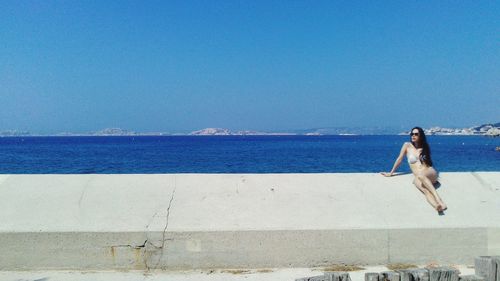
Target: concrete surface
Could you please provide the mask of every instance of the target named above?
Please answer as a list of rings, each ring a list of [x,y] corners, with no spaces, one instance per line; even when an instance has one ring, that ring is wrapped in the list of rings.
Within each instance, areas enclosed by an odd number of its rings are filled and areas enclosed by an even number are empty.
[[[264,281],[293,281],[299,278],[314,276],[323,274],[322,268],[274,268],[270,269],[250,269],[242,271],[236,270],[172,271],[155,271],[151,272],[137,271],[117,272],[119,271],[31,271],[27,272],[21,271],[0,271],[0,280],[3,281],[105,281],[164,281],[172,280],[179,281]],[[349,272],[352,281],[364,281],[365,272],[381,272],[389,270],[384,266],[369,266],[363,268],[363,270]],[[463,275],[474,274],[474,268],[463,265],[454,265]]]
[[[450,209],[441,216],[427,204],[423,196],[412,184],[413,176],[408,174],[387,178],[377,174],[186,174],[128,175],[0,175],[0,270],[39,269],[155,269],[294,267],[311,267],[334,263],[363,264],[386,264],[396,262],[426,263],[435,262],[462,264],[470,263],[478,255],[500,255],[500,172],[483,172],[479,173],[441,173],[439,193]]]

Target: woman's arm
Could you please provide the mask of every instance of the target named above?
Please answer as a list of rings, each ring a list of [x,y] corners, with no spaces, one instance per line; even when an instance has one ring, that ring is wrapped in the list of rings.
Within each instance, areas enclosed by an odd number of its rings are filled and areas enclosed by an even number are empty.
[[[406,151],[408,144],[409,143],[405,142],[402,147],[399,155],[394,164],[392,169],[389,173],[383,172],[381,174],[387,177],[389,177],[393,175],[394,173],[399,167],[402,161],[404,156],[406,153]]]

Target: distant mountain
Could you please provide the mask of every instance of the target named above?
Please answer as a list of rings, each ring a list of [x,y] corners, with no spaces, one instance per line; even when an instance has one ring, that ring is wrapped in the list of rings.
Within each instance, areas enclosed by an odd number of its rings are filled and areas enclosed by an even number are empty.
[[[91,135],[102,136],[122,136],[137,135],[137,133],[119,128],[108,128],[92,133],[91,134]]]
[[[169,135],[171,134],[160,132],[153,132],[141,133],[127,130],[119,128],[106,128],[104,129],[99,131],[86,133],[75,133],[65,132],[56,134],[56,136],[156,136]]]
[[[491,129],[492,128],[500,128],[500,121],[499,123],[491,124],[485,124],[478,126],[470,128],[473,129],[477,131],[487,131]]]
[[[245,130],[241,131],[232,131],[228,129],[220,128],[207,128],[189,133],[189,135],[384,135],[382,134],[392,135],[396,134],[401,130],[396,128],[378,127],[319,127],[321,128],[300,129],[281,132],[266,132]]]
[[[26,131],[8,130],[6,131],[0,131],[0,137],[20,136],[30,136],[31,134],[30,132]]]
[[[292,130],[291,132],[296,134],[305,135],[394,135],[401,130],[397,128],[385,127],[319,127],[321,128],[316,128],[296,130]]]
[[[230,130],[226,129],[218,128],[207,128],[189,133],[189,135],[231,135],[231,134]]]
[[[228,129],[218,128],[205,128],[205,129],[194,131],[188,134],[191,135],[201,135],[205,136],[224,135],[289,135],[292,133],[271,133],[255,131],[247,130],[242,130],[234,132]]]
[[[243,131],[232,131],[228,129],[220,128],[207,128],[191,132],[187,135],[203,135],[207,136],[222,135],[396,135],[400,129],[393,127],[321,127],[319,128],[292,130],[285,132],[267,132],[251,131],[247,130]],[[463,129],[434,127],[428,129],[424,129],[426,134],[431,135],[489,135],[494,136],[499,135],[500,129],[500,123],[494,124],[486,124]],[[404,132],[399,135],[405,134],[409,134],[409,132]]]

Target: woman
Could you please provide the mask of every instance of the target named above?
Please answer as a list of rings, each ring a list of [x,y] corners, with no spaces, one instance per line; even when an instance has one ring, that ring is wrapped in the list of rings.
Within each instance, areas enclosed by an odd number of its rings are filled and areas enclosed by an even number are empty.
[[[438,175],[436,170],[432,166],[431,153],[429,145],[427,142],[423,129],[419,127],[412,128],[410,135],[411,137],[411,142],[405,142],[402,147],[400,154],[396,160],[390,173],[382,172],[381,174],[387,177],[393,176],[394,173],[400,165],[405,155],[406,155],[409,165],[415,177],[413,182],[420,191],[425,195],[428,202],[439,212],[443,211],[447,209],[446,205],[439,196],[434,187],[434,185],[437,181]]]

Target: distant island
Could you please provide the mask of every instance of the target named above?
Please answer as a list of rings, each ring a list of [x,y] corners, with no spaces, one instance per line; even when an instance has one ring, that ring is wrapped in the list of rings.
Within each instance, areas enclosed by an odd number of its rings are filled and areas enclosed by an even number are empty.
[[[205,128],[205,129],[194,131],[188,134],[189,135],[200,135],[198,136],[205,135],[212,135],[210,136],[217,135],[297,135],[294,133],[286,133],[288,132],[280,133],[272,133],[255,131],[247,130],[242,130],[234,132],[228,129],[218,128]]]
[[[281,132],[267,132],[247,130],[243,130],[233,131],[229,129],[221,128],[207,128],[186,133],[149,132],[136,132],[119,128],[107,128],[99,131],[84,133],[77,133],[65,132],[47,135],[39,134],[34,134],[27,131],[18,131],[14,130],[4,131],[0,131],[0,137],[38,136],[222,136],[277,135],[303,135],[307,136],[330,135],[403,135],[409,134],[409,132],[396,133],[398,129],[379,127],[325,127],[321,128],[317,128],[297,130],[292,130]],[[468,128],[450,128],[434,127],[423,129],[427,135],[473,135],[496,136],[500,136],[500,122],[493,124],[485,124]]]
[[[234,132],[228,129],[216,128],[207,128],[189,133],[188,135],[209,135],[207,136],[216,135],[381,135],[386,134],[388,135],[395,134],[390,132],[392,130],[385,128],[366,128],[360,127],[356,128],[338,127],[332,127],[328,128],[320,128],[301,130],[297,130],[285,133],[273,133],[253,131],[238,131]],[[449,128],[433,127],[423,130],[428,135],[473,135],[496,136],[500,136],[500,123],[494,124],[485,124],[468,128]],[[399,133],[399,135],[408,135],[410,131]]]
[[[169,135],[171,134],[160,132],[153,132],[141,133],[127,130],[119,128],[107,128],[102,130],[94,132],[86,133],[82,134],[68,133],[60,133],[56,135],[58,136],[156,136]]]
[[[107,128],[102,130],[93,132],[83,133],[79,133],[63,132],[55,134],[36,134],[25,131],[18,131],[14,130],[6,131],[0,131],[0,137],[4,137],[29,136],[153,136],[172,135],[167,133],[157,132],[140,133],[132,131],[122,129],[118,128]]]

